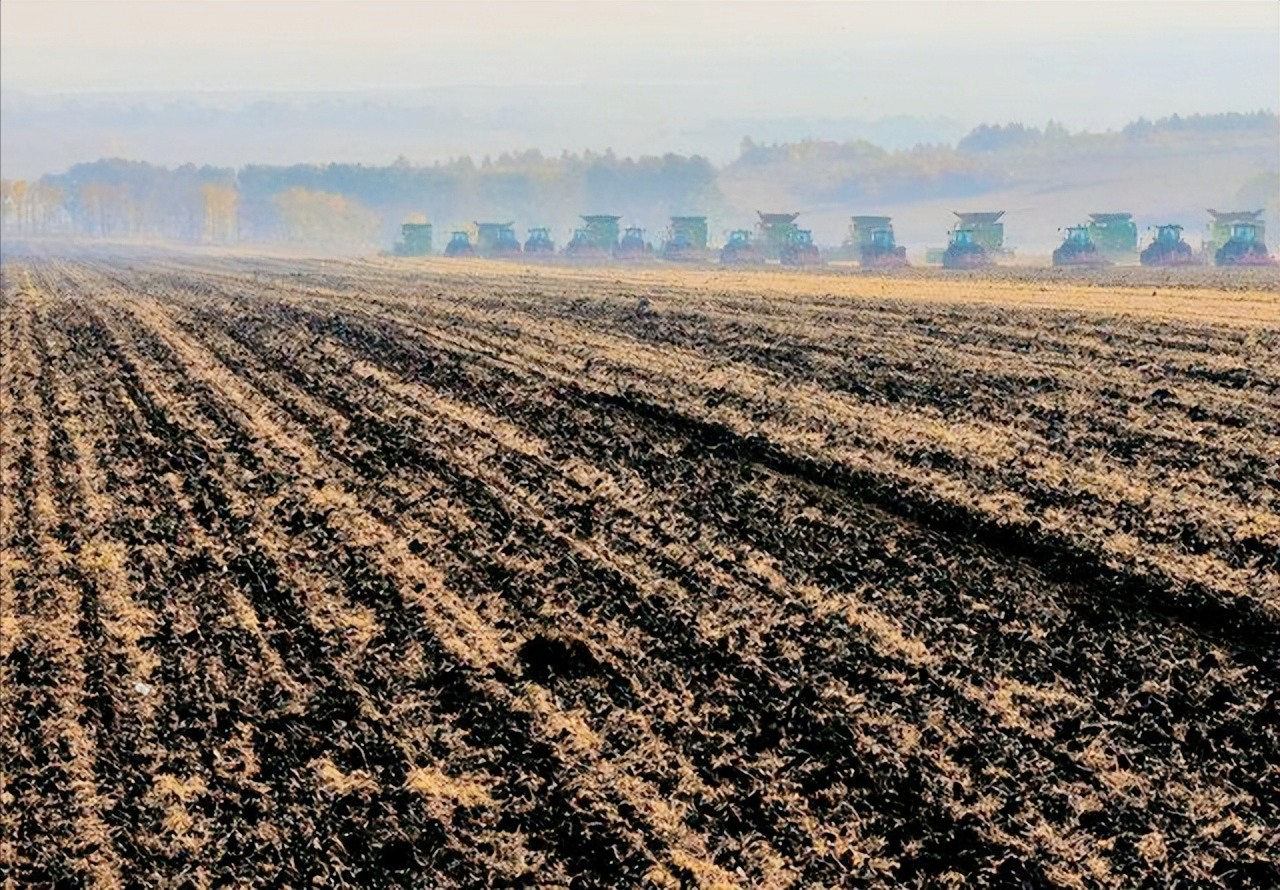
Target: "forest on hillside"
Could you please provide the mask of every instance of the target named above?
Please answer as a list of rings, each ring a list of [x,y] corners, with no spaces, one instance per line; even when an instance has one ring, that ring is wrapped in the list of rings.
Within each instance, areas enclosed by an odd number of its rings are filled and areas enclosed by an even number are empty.
[[[721,169],[699,155],[619,157],[610,151],[546,156],[535,150],[474,159],[465,156],[425,165],[402,158],[383,166],[342,163],[217,167],[189,164],[173,167],[119,158],[96,159],[32,182],[4,180],[2,197],[4,233],[11,235],[60,235],[112,239],[147,238],[197,243],[280,242],[335,247],[362,247],[389,243],[401,221],[426,217],[442,228],[485,219],[565,227],[581,213],[617,213],[656,225],[672,214],[725,212],[721,177],[731,176],[778,184],[799,202],[899,202],[944,197],[975,197],[1045,175],[1045,169],[1064,169],[1123,156],[1148,158],[1204,151],[1233,140],[1280,143],[1280,117],[1267,111],[1136,120],[1117,132],[1071,132],[1053,121],[1041,129],[1019,123],[978,126],[954,145],[923,145],[892,151],[865,141],[758,142],[744,137],[737,158]],[[1280,194],[1280,172],[1260,168],[1248,181],[1242,195],[1270,205]]]

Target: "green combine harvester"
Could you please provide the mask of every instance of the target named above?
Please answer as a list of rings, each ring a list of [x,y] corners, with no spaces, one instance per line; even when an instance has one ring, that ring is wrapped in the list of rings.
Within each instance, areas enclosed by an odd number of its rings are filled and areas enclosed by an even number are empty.
[[[1205,252],[1212,254],[1215,264],[1219,266],[1273,266],[1277,264],[1277,259],[1269,254],[1265,240],[1265,228],[1262,218],[1263,211],[1220,212],[1210,209],[1211,221],[1209,239],[1205,245]]]
[[[514,223],[483,223],[477,222],[477,250],[480,256],[494,258],[517,256],[521,254],[521,246],[515,234]]]
[[[1138,230],[1131,213],[1092,213],[1087,227],[1090,240],[1103,257],[1113,260],[1127,258],[1137,253],[1138,247]]]
[[[703,216],[671,216],[667,238],[662,247],[662,258],[672,261],[693,261],[705,258],[708,246],[708,235],[707,218]]]
[[[574,236],[564,250],[566,257],[599,259],[612,257],[619,243],[620,231],[619,224],[620,216],[599,214],[581,216],[585,226],[574,230]]]
[[[426,256],[431,254],[433,243],[433,228],[431,223],[404,223],[401,227],[401,239],[393,246],[393,254],[397,256]]]
[[[842,252],[856,260],[862,268],[893,268],[907,265],[906,249],[896,244],[891,216],[860,215],[851,217],[852,224]]]

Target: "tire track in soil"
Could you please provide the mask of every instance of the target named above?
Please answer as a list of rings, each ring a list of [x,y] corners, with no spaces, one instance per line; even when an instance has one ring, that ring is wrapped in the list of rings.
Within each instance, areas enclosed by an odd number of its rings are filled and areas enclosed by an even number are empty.
[[[306,621],[299,621],[288,632],[300,668],[313,659],[322,673],[312,704],[314,713],[306,720],[291,712],[279,717],[269,709],[246,706],[234,728],[243,735],[252,723],[248,738],[226,740],[230,747],[242,747],[243,770],[263,781],[248,781],[250,796],[244,788],[221,787],[211,778],[165,780],[165,792],[181,800],[195,796],[236,800],[243,794],[251,799],[243,808],[231,807],[226,820],[230,829],[255,822],[275,809],[261,798],[265,782],[288,793],[289,770],[315,771],[323,786],[314,799],[295,803],[274,818],[332,823],[330,857],[347,857],[351,860],[344,879],[368,880],[368,869],[387,867],[393,872],[408,867],[414,854],[400,832],[416,828],[428,839],[440,829],[413,817],[418,792],[403,789],[404,782],[395,783],[390,790],[372,794],[368,770],[355,769],[346,774],[328,757],[309,758],[296,752],[322,753],[326,742],[346,721],[358,725],[364,718],[360,711],[365,705],[338,684],[334,690],[323,676],[323,651],[307,633]],[[307,880],[311,875],[289,871],[300,857],[314,867],[327,865],[338,868],[325,880],[344,880],[342,863],[317,860],[309,844],[327,835],[323,830],[311,835],[302,830],[284,844],[273,829],[261,841],[272,841],[276,849],[245,850],[249,864],[266,854],[296,880]],[[250,552],[232,561],[231,570],[254,575],[251,587],[271,596],[280,592],[269,579],[265,562]],[[349,757],[390,760],[388,742],[368,733],[358,734],[347,747]],[[153,408],[148,412],[166,447],[190,453],[192,446],[180,447],[185,435],[166,421],[163,412]],[[178,648],[199,636],[199,627],[216,626],[222,615],[213,611],[189,623],[178,639]],[[387,843],[374,845],[379,832],[368,828],[366,822],[385,829],[386,814],[378,811],[393,806],[403,823],[383,831]],[[138,382],[133,392],[137,401],[145,406],[160,389]],[[279,618],[284,626],[290,616],[281,603],[268,610],[268,622]],[[238,862],[235,848],[221,853],[218,868],[232,867]],[[228,688],[211,704],[224,709],[228,700],[234,706],[238,695]],[[208,723],[200,714],[188,712],[178,724],[190,727]],[[122,357],[133,373],[141,373],[141,362]],[[294,739],[283,752],[269,750],[284,739]],[[450,793],[450,782],[439,778],[436,790]],[[480,877],[459,878],[460,886],[476,885]],[[202,461],[188,457],[186,469],[195,470]],[[439,867],[457,870],[458,862],[436,862]],[[191,574],[197,577],[208,573],[209,566],[197,567]],[[196,554],[190,561],[208,561],[204,554]],[[357,848],[344,851],[342,838]],[[175,491],[174,500],[185,500],[185,494]],[[417,778],[421,785],[430,775]]]
[[[30,585],[25,614],[19,615],[23,645],[10,652],[5,679],[19,688],[16,762],[5,795],[23,811],[13,837],[15,872],[25,883],[72,880],[106,888],[121,887],[121,862],[101,812],[107,804],[96,783],[97,736],[93,708],[102,698],[92,671],[97,668],[96,644],[102,636],[94,601],[80,588],[71,563],[75,546],[70,529],[77,507],[73,487],[75,457],[63,431],[48,421],[56,413],[47,347],[38,324],[47,299],[35,286],[25,290],[10,311],[17,313],[17,349],[23,377],[19,399],[29,443],[31,497],[22,559],[12,567],[27,577],[13,580],[15,587]]]
[[[572,720],[565,722],[562,717],[557,717],[556,712],[544,698],[526,694],[524,698],[517,698],[514,702],[508,703],[523,711],[534,711],[536,715],[552,722],[552,727],[544,732],[552,742],[558,744],[562,741],[559,736],[566,735],[566,731],[575,729],[575,725]],[[684,870],[687,874],[691,871],[704,881],[711,877],[713,881],[726,881],[728,878],[718,874],[714,867],[698,860],[695,855],[683,849],[676,852],[677,870]],[[417,578],[411,580],[411,583],[423,584],[430,583],[438,583],[434,571],[422,567],[417,574]],[[681,831],[676,827],[667,831],[675,831],[677,841],[696,853],[698,845],[686,837],[681,837]],[[313,461],[307,461],[306,468],[306,474],[314,477],[319,466]],[[464,644],[460,646],[454,641],[453,648],[467,655],[468,651]],[[486,691],[490,696],[495,693],[492,683],[488,683]],[[470,633],[474,634],[477,623],[472,616]],[[256,415],[255,420],[261,421],[263,415]],[[320,506],[330,507],[329,503],[325,501]],[[357,535],[361,533],[362,529],[353,529]],[[491,662],[493,649],[490,648],[489,656]],[[155,320],[153,315],[150,320],[153,324]],[[345,496],[342,501],[350,501]],[[128,309],[136,309],[135,305]],[[603,863],[595,862],[596,866]]]
[[[314,379],[328,379],[335,369],[328,369],[328,371],[321,371],[321,373],[313,373],[307,375]],[[424,400],[419,400],[420,402],[425,401],[425,397]],[[516,512],[514,509],[510,512]],[[599,561],[598,557],[595,561]],[[538,449],[534,450],[538,452]]]
[[[599,406],[592,408],[588,408],[586,416],[599,416],[597,415],[592,415],[591,412],[593,410],[597,411],[601,410]],[[524,423],[526,427],[532,427],[532,424],[528,423],[527,419],[523,419],[516,425],[519,429],[520,423]],[[517,473],[513,478],[519,479],[520,477],[519,473]],[[870,617],[874,620],[874,614]],[[577,398],[577,396],[570,395],[574,398]],[[438,445],[432,447],[439,447]]]
[[[677,397],[689,383],[653,383],[667,374],[660,359],[642,375],[630,372],[626,354],[616,343],[611,347],[621,364],[592,372],[590,360],[584,373],[578,363],[594,354],[591,347],[576,348],[573,332],[560,331],[557,339],[548,340],[535,330],[517,338],[473,328],[459,329],[459,321],[469,317],[493,328],[493,313],[459,308],[460,299],[445,304],[445,323],[420,316],[439,300],[429,295],[406,297],[364,294],[360,300],[336,300],[341,309],[376,325],[393,322],[465,356],[517,373],[535,371],[551,381],[629,403],[692,420],[709,429],[724,428],[759,452],[779,455],[781,465],[812,467],[814,476],[835,473],[849,478],[862,495],[911,519],[952,529],[973,528],[995,549],[1052,562],[1087,584],[1096,579],[1125,591],[1135,605],[1191,624],[1203,618],[1203,630],[1223,637],[1234,648],[1269,648],[1280,636],[1267,593],[1254,590],[1249,572],[1235,570],[1204,577],[1199,558],[1175,557],[1173,561],[1187,571],[1180,577],[1146,563],[1136,575],[1125,571],[1126,558],[1114,550],[1098,551],[1033,524],[1020,525],[963,507],[966,496],[945,473],[930,471],[903,478],[900,466],[877,449],[857,442],[829,444],[824,450],[834,457],[814,461],[809,455],[813,432],[795,432],[805,424],[787,428],[772,420],[755,421],[723,403],[713,390],[704,399]],[[319,312],[334,308],[326,290],[321,296],[297,295]],[[1222,593],[1226,575],[1239,582]],[[722,369],[712,368],[709,372],[728,382]],[[507,317],[500,323],[516,327],[519,320]],[[757,380],[754,385],[767,393],[767,381]],[[1271,635],[1259,641],[1260,626]],[[763,449],[757,441],[762,432],[767,440]],[[1267,574],[1271,588],[1280,582]],[[948,500],[948,491],[960,500]]]

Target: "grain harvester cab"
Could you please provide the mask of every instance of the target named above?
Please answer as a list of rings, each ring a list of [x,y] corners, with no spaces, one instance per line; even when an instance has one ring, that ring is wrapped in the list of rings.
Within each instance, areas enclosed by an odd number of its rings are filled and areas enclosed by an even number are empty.
[[[672,261],[693,261],[705,258],[708,244],[708,232],[706,216],[672,216],[670,220],[667,238],[662,247],[662,258]]]
[[[1107,265],[1109,261],[1098,249],[1091,239],[1089,225],[1069,226],[1062,244],[1052,254],[1053,265],[1063,267],[1093,267]]]
[[[618,245],[619,237],[618,215],[585,215],[581,217],[585,225],[581,228],[575,230],[574,237],[566,247],[565,252],[566,256],[581,258],[604,259],[612,256]]]
[[[445,257],[454,257],[475,256],[475,250],[468,231],[464,230],[456,230],[451,233],[451,237],[445,248],[444,253]]]
[[[513,223],[483,223],[477,222],[477,251],[482,257],[497,258],[516,256],[521,255],[521,246],[515,234]]]
[[[756,265],[764,262],[763,258],[756,249],[751,232],[745,229],[739,229],[731,232],[725,245],[720,252],[720,263],[724,265]]]
[[[783,246],[779,258],[782,265],[791,266],[815,266],[822,265],[823,261],[817,246],[813,243],[811,230],[793,229],[790,234],[788,243]]]
[[[1001,220],[1005,211],[959,212],[952,212],[958,218],[954,230],[968,230],[972,241],[983,250],[989,263],[995,263],[997,259],[1011,257],[1013,252],[1004,246],[1004,226]]]
[[[1089,238],[1099,253],[1105,258],[1113,260],[1131,259],[1138,249],[1138,231],[1130,213],[1093,213],[1087,226]]]
[[[622,260],[636,260],[645,258],[650,251],[644,239],[644,229],[637,227],[631,226],[626,228],[614,252],[615,257]]]
[[[548,227],[533,227],[529,229],[527,238],[523,246],[523,252],[527,255],[552,255],[555,251],[555,246]]]
[[[404,223],[401,227],[401,239],[393,246],[393,253],[398,256],[429,256],[432,250],[433,228],[430,223]]]
[[[1276,266],[1278,262],[1276,257],[1269,255],[1263,237],[1264,228],[1260,222],[1240,221],[1231,224],[1230,237],[1215,253],[1215,263],[1219,266]]]
[[[1183,227],[1175,224],[1157,225],[1154,240],[1140,252],[1140,263],[1144,266],[1172,266],[1193,265],[1198,263],[1191,246],[1182,239]]]
[[[993,264],[987,251],[978,241],[973,229],[958,226],[951,230],[949,244],[942,256],[942,265],[944,269],[962,270],[983,268]]]
[[[906,266],[906,248],[897,246],[890,216],[853,216],[849,236],[845,246],[845,254],[851,253],[863,268],[888,268]]]

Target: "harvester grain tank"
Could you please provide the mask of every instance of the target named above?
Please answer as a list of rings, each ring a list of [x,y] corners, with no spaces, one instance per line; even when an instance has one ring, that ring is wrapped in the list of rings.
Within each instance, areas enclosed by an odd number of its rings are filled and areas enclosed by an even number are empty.
[[[1063,243],[1053,251],[1052,260],[1054,266],[1065,267],[1093,267],[1106,265],[1110,262],[1098,249],[1091,238],[1089,225],[1068,226]]]
[[[1011,252],[1004,247],[1004,224],[1000,221],[1006,211],[958,212],[952,211],[957,218],[955,230],[964,229],[969,231],[973,242],[983,249],[989,261],[994,262],[997,258],[1009,256]]]
[[[751,231],[744,229],[738,229],[731,232],[725,245],[720,252],[720,263],[724,265],[757,265],[763,263],[764,259],[756,248]]]
[[[1277,266],[1277,258],[1269,255],[1262,237],[1263,228],[1260,223],[1246,222],[1232,223],[1230,239],[1215,252],[1215,263],[1219,266]]]
[[[432,223],[404,223],[401,227],[401,239],[393,246],[393,253],[398,256],[429,256],[432,250],[433,234]]]
[[[798,229],[795,223],[798,213],[767,213],[757,211],[758,216],[756,248],[765,260],[781,260],[783,251],[793,240]]]
[[[708,232],[706,216],[672,216],[670,220],[670,224],[667,238],[662,248],[662,258],[673,261],[690,261],[705,258],[708,245]]]
[[[597,258],[601,259],[611,257],[618,245],[620,216],[610,215],[585,215],[581,217],[585,225],[574,232],[574,236],[565,249],[566,256],[578,258]]]
[[[1262,218],[1262,211],[1220,212],[1210,210],[1213,220],[1210,227],[1210,240],[1206,247],[1213,252],[1215,264],[1219,266],[1270,266],[1278,264],[1276,258],[1268,253],[1265,241],[1265,228]]]
[[[513,223],[477,223],[477,252],[484,257],[495,258],[517,256],[521,254],[521,246],[515,234]]]
[[[644,238],[644,230],[639,227],[632,226],[626,228],[614,252],[615,257],[622,260],[636,260],[645,258],[650,252],[650,248]]]
[[[851,216],[852,224],[846,246],[846,253],[852,253],[863,268],[892,268],[906,265],[906,248],[897,246],[890,216]]]
[[[1194,265],[1198,262],[1190,245],[1185,242],[1182,237],[1183,227],[1175,224],[1157,225],[1154,240],[1140,252],[1140,263],[1144,266],[1173,266]]]
[[[943,253],[941,260],[943,268],[956,270],[979,269],[994,264],[986,249],[980,244],[973,229],[959,225],[951,230],[949,245]]]
[[[1111,212],[1090,214],[1090,220],[1087,225],[1089,237],[1098,252],[1106,258],[1115,259],[1128,257],[1137,252],[1138,246],[1138,231],[1130,213]]]
[[[552,255],[555,251],[555,246],[548,227],[531,227],[523,247],[523,252],[527,255]]]
[[[820,252],[812,239],[812,234],[810,230],[792,229],[788,242],[782,247],[779,258],[782,265],[791,266],[814,266],[821,265],[823,261]]]
[[[452,257],[475,256],[475,249],[467,230],[456,230],[451,233],[451,237],[445,248],[444,253],[445,257]]]

